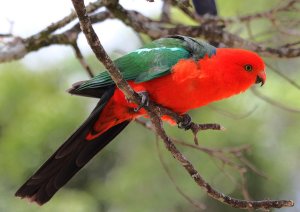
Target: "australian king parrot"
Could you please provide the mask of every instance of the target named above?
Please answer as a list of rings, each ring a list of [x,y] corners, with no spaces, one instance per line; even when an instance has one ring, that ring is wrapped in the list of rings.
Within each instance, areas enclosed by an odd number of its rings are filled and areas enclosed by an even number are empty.
[[[114,62],[130,85],[137,92],[146,93],[149,99],[180,114],[184,114],[190,110],[201,107],[208,104],[243,92],[255,83],[263,85],[266,79],[265,66],[260,56],[253,52],[244,49],[222,48],[217,48],[207,43],[185,36],[175,35],[156,40],[142,47],[115,60]],[[57,191],[69,181],[72,177],[102,149],[111,141],[135,118],[146,115],[146,111],[142,108],[136,111],[137,105],[127,101],[124,95],[115,85],[109,74],[105,70],[92,79],[76,83],[68,90],[71,94],[89,97],[100,98],[98,104],[87,119],[27,181],[19,188],[15,195],[22,198],[26,198],[41,205],[50,200]]]

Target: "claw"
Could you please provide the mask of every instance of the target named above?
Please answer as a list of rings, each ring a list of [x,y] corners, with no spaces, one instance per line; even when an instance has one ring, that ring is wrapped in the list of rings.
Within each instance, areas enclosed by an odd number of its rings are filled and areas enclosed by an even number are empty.
[[[181,121],[176,124],[178,124],[178,128],[188,130],[190,129],[192,121],[191,117],[187,114],[185,114],[181,116],[182,118],[182,120]]]
[[[145,106],[149,106],[149,94],[145,91],[141,91],[143,92],[138,92],[138,93],[141,97],[141,102],[140,106],[139,104],[137,108],[134,108],[134,112],[138,112],[141,108]]]

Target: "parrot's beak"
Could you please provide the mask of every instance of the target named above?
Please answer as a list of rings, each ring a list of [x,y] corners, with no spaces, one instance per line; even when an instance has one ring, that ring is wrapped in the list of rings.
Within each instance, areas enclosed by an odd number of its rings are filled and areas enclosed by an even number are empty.
[[[263,71],[259,73],[256,78],[256,82],[254,83],[258,84],[261,83],[261,86],[263,86],[266,80],[266,75],[265,71]]]

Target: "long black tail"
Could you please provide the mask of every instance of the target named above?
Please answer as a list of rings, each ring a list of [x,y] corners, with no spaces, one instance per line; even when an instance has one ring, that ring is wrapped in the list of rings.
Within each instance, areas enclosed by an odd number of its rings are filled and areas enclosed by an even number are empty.
[[[59,148],[39,169],[35,174],[28,179],[26,183],[19,188],[15,195],[22,198],[28,198],[30,201],[35,202],[41,205],[50,200],[54,194],[72,178],[79,170],[103,148],[112,140],[128,125],[130,121],[125,121],[111,128],[98,137],[91,141],[87,141],[85,137],[92,127],[99,116],[99,115],[106,104],[113,94],[115,88],[109,88],[103,95],[97,106],[88,118],[74,134],[63,144]]]

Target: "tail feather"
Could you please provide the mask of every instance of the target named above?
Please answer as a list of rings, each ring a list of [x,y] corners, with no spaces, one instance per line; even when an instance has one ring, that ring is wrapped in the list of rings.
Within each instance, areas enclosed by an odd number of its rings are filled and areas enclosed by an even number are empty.
[[[96,121],[104,107],[113,94],[114,88],[112,88],[104,93],[98,105],[89,117],[83,124],[42,166],[41,166],[39,170],[22,185],[15,194],[17,197],[26,198],[41,205],[49,201],[56,192],[63,186],[90,160],[103,148],[112,140],[128,125],[130,121],[125,121],[114,126],[93,140],[86,141],[85,137]]]

